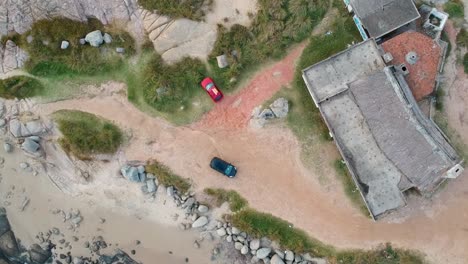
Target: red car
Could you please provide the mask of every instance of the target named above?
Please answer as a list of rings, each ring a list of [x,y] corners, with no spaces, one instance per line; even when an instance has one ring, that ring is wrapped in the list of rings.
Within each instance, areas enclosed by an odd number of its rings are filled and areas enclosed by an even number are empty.
[[[221,91],[215,86],[214,82],[211,78],[207,77],[201,82],[201,85],[203,88],[209,95],[214,102],[216,102],[220,101],[223,97],[223,95]]]

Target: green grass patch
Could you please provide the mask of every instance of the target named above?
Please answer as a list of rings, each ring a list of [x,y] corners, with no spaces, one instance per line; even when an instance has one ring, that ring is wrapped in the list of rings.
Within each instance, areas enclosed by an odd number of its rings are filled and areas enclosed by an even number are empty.
[[[272,215],[267,213],[263,213],[250,209],[246,209],[234,214],[231,219],[234,226],[256,237],[267,237],[270,239],[278,242],[282,248],[289,249],[298,252],[309,252],[316,256],[323,257],[332,256],[334,255],[334,251],[333,247],[328,246],[317,240],[310,237],[303,231],[294,227],[288,222]]]
[[[468,31],[464,28],[462,28],[458,34],[456,39],[457,45],[464,47],[468,47]]]
[[[167,187],[168,186],[173,186],[178,189],[182,193],[186,193],[190,189],[191,185],[189,181],[173,173],[170,168],[166,166],[155,160],[151,160],[145,167],[147,172],[154,174],[157,178],[160,184],[162,184]]]
[[[414,251],[394,248],[391,244],[388,243],[370,251],[356,250],[338,252],[336,255],[336,263],[370,264],[372,263],[381,264],[422,264],[427,263],[424,259],[422,255]]]
[[[185,58],[181,61],[173,65],[169,65],[165,64],[159,55],[155,54],[144,69],[141,77],[144,82],[143,92],[146,103],[158,111],[163,112],[172,113],[181,110],[185,110],[189,111],[194,97],[203,95],[207,96],[199,84],[207,74],[206,68],[202,62],[196,59],[189,58]],[[157,89],[163,90],[158,94]]]
[[[268,213],[264,213],[247,207],[247,201],[236,192],[231,190],[215,189],[204,189],[205,193],[215,198],[218,206],[225,202],[229,202],[234,213],[226,217],[234,226],[254,237],[260,238],[265,237],[273,241],[277,241],[282,249],[292,250],[298,253],[310,253],[314,256],[327,258],[330,263],[363,264],[419,264],[425,263],[423,256],[416,252],[408,250],[396,249],[389,244],[383,245],[373,250],[368,251],[362,250],[338,250],[332,246],[327,245],[312,237],[302,230],[295,227],[287,221]],[[237,205],[234,210],[232,208],[233,202]]]
[[[449,126],[447,115],[444,111],[436,111],[433,119],[434,121],[439,127],[447,136],[450,140],[451,145],[454,147],[457,152],[465,162],[468,160],[468,146],[463,140],[456,130]]]
[[[369,212],[361,195],[359,190],[356,185],[346,165],[343,161],[339,159],[340,160],[335,160],[334,164],[333,164],[339,178],[344,188],[345,193],[347,197],[351,200],[352,204],[358,208],[364,215],[370,216]]]
[[[25,76],[15,76],[4,80],[0,80],[0,97],[8,99],[12,99],[16,98],[21,99],[35,96],[40,94],[43,92],[44,88],[43,84],[37,79]]]
[[[458,0],[449,0],[444,6],[444,10],[448,13],[451,18],[463,18],[464,16],[464,6],[462,1]]]
[[[201,20],[205,15],[206,10],[212,7],[213,0],[139,0],[138,2],[143,8],[151,11],[156,10],[160,13],[174,18],[188,18],[194,20]]]
[[[203,192],[215,199],[216,206],[220,206],[225,202],[229,203],[229,207],[232,212],[237,212],[246,207],[248,203],[246,199],[239,195],[236,191],[232,190],[216,189],[211,188],[207,188]]]
[[[294,227],[291,223],[267,213],[262,213],[252,209],[245,209],[231,216],[231,220],[233,225],[244,231],[257,237],[267,237],[273,241],[277,241],[282,248],[291,250],[302,253],[310,253],[314,256],[327,258],[331,263],[364,264],[421,264],[426,263],[422,255],[414,251],[395,248],[390,244],[383,245],[371,250],[347,250],[341,251],[334,248],[333,246],[327,245],[316,239],[311,237],[302,230]]]
[[[30,57],[25,66],[26,70],[33,75],[46,77],[88,75],[94,76],[118,69],[125,58],[135,53],[135,43],[132,37],[126,32],[102,25],[97,19],[91,18],[85,23],[61,17],[39,20],[33,24],[31,30],[22,35],[17,38],[18,45],[27,51]],[[99,48],[93,47],[88,44],[82,45],[78,41],[88,33],[95,30],[100,30],[109,33],[113,39],[111,44],[102,44]],[[60,47],[63,40],[67,40],[70,44],[68,48],[63,51]],[[125,55],[118,54],[115,50],[116,46],[125,48]],[[27,41],[28,36],[32,37],[32,41]]]
[[[90,159],[92,155],[101,154],[112,154],[116,152],[120,146],[123,140],[123,133],[119,128],[110,121],[92,114],[80,111],[68,110],[60,110],[53,114],[54,120],[58,123],[58,127],[63,136],[59,141],[64,150],[74,155],[78,158],[83,160]]]
[[[205,66],[200,60],[189,58],[185,58],[180,62],[172,65],[168,65],[162,61],[161,57],[152,51],[144,51],[140,59],[138,64],[126,77],[126,81],[128,88],[128,99],[141,110],[151,114],[161,116],[177,125],[183,125],[193,122],[198,119],[213,106],[212,101],[200,85],[201,80],[208,74]]]

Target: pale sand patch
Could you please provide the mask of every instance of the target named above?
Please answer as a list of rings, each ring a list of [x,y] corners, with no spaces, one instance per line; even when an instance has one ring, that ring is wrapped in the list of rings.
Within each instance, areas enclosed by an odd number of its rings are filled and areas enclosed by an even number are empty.
[[[183,263],[188,256],[190,263],[209,263],[213,243],[206,240],[202,242],[200,249],[195,249],[192,244],[196,239],[200,239],[200,234],[196,231],[181,231],[176,227],[179,222],[190,222],[183,219],[184,215],[181,210],[176,208],[172,200],[166,196],[164,188],[160,188],[154,202],[147,201],[141,192],[138,184],[131,184],[118,175],[119,161],[113,161],[98,168],[91,182],[69,182],[68,195],[62,192],[52,184],[46,173],[38,162],[26,157],[20,149],[16,146],[13,153],[5,153],[3,146],[0,150],[0,156],[6,160],[0,169],[1,178],[0,183],[0,206],[6,205],[9,219],[15,233],[25,246],[38,242],[34,236],[40,232],[45,232],[54,227],[59,228],[65,238],[73,247],[71,251],[73,255],[80,255],[89,256],[90,252],[82,246],[85,241],[91,241],[92,237],[102,235],[108,244],[114,244],[109,249],[116,248],[116,244],[128,253],[134,248],[137,252],[134,258],[145,263],[154,263],[154,258],[166,263]],[[58,208],[68,212],[71,208],[79,209],[84,220],[76,231],[68,230],[69,222],[65,223],[60,215],[51,214],[52,210]],[[30,172],[20,169],[18,163],[26,161],[40,173],[35,176]],[[24,211],[19,210],[21,205],[25,198],[31,199]],[[63,168],[59,171],[66,175],[75,168]],[[78,236],[79,242],[73,242],[71,236]],[[176,213],[180,215],[176,222],[172,216]],[[55,243],[63,237],[58,236],[52,239]],[[135,244],[135,240],[141,240],[140,246]],[[99,218],[105,218],[105,222],[101,223]]]
[[[249,16],[249,12],[252,18],[256,16],[257,10],[257,1],[253,0],[214,0],[213,10],[207,13],[205,19],[207,23],[214,25],[218,24],[222,24],[227,27],[229,27],[235,24],[239,24],[247,27],[251,24],[251,19]],[[227,18],[227,21],[224,19]]]

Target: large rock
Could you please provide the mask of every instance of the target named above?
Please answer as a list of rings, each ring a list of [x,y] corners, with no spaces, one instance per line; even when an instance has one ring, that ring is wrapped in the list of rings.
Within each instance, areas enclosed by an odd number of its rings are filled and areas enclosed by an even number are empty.
[[[208,222],[208,218],[206,216],[203,216],[199,217],[196,221],[192,223],[192,228],[197,228],[205,226]]]
[[[279,255],[275,254],[272,258],[271,257],[270,264],[285,264],[283,260]]]
[[[102,33],[100,30],[96,30],[87,34],[85,37],[86,42],[88,42],[91,46],[95,47],[99,47],[104,41]]]
[[[246,245],[244,245],[241,249],[241,251],[240,251],[242,255],[244,255],[248,254],[249,250],[248,246]]]
[[[70,43],[67,41],[62,41],[61,44],[61,49],[63,49],[63,50],[68,48]]]
[[[237,235],[241,233],[241,232],[238,228],[234,227],[233,228],[232,226],[231,231],[233,235]]]
[[[236,250],[239,250],[240,251],[244,245],[243,244],[239,242],[235,242],[234,246]]]
[[[14,70],[23,67],[24,63],[29,57],[25,51],[20,48],[11,40],[7,40],[4,48],[0,44],[0,54],[4,55],[0,57],[0,73],[7,73]]]
[[[30,249],[29,251],[30,257],[34,264],[35,263],[42,264],[46,262],[51,256],[51,252],[42,248],[37,244],[33,244]]]
[[[121,168],[121,174],[128,180],[134,182],[140,182],[140,178],[139,176],[138,169],[137,168],[126,165]]]
[[[191,197],[187,199],[182,206],[182,208],[191,208],[194,203],[195,203],[195,199],[192,197]]]
[[[154,180],[155,179],[150,179],[146,181],[147,189],[147,191],[150,193],[152,193],[156,192],[157,188],[156,184]]]
[[[260,245],[260,240],[258,239],[253,239],[250,243],[250,248],[251,250],[255,250],[259,249]]]
[[[106,44],[110,44],[112,42],[112,38],[110,34],[106,33],[105,34],[104,32],[103,39]]]
[[[289,110],[289,106],[288,101],[284,98],[277,98],[270,106],[270,108],[276,117],[281,118],[283,118],[287,116]]]
[[[22,144],[22,149],[26,151],[27,152],[31,153],[35,153],[39,150],[40,146],[38,143],[30,138],[26,138],[24,142]]]
[[[23,123],[17,119],[12,119],[9,124],[11,134],[15,137],[19,138],[20,137],[24,137],[35,136],[43,134],[46,130],[40,120],[36,120],[30,121],[26,123]]]
[[[216,231],[216,232],[218,236],[222,237],[226,235],[226,231],[225,228],[221,228]]]
[[[286,250],[285,253],[285,260],[288,261],[294,261],[294,253],[292,251],[288,250]]]
[[[256,257],[259,259],[263,259],[267,257],[271,253],[271,249],[269,248],[262,248],[258,249],[256,253]]]
[[[11,230],[6,232],[0,237],[0,252],[4,252],[4,255],[12,257],[17,255],[19,254],[19,250],[16,239],[14,234]]]
[[[219,69],[220,68],[225,68],[230,65],[229,64],[227,57],[225,54],[221,54],[223,55],[220,55],[216,57]]]
[[[205,205],[199,205],[198,207],[198,211],[201,213],[205,213],[208,212],[209,208]]]
[[[0,215],[0,237],[8,231],[12,230],[11,229],[9,222],[6,216],[7,215]]]

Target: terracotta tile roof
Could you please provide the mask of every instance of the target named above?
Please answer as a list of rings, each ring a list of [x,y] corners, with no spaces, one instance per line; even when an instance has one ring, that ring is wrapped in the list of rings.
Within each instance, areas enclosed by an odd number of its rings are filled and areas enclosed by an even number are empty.
[[[413,93],[414,97],[418,101],[432,93],[435,87],[435,84],[438,72],[438,68],[441,52],[442,52],[440,46],[431,38],[421,33],[413,31],[408,31],[393,38],[383,43],[382,46],[385,51],[391,53],[394,59],[389,63],[395,65],[405,64],[409,71],[409,75],[406,76],[406,80]],[[406,59],[406,55],[410,52],[415,52],[418,58],[415,64],[410,64]]]

